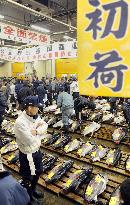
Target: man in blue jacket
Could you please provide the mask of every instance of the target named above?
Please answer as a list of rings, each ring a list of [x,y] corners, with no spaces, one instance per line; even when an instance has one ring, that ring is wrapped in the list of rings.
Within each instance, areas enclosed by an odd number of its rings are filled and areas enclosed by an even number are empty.
[[[60,107],[62,111],[62,116],[63,128],[66,134],[69,130],[69,119],[71,119],[72,114],[73,116],[74,108],[74,103],[72,95],[71,96],[68,92],[68,90],[66,87],[64,91],[63,87],[62,87],[59,89],[60,93],[58,97],[57,103],[58,107]]]
[[[28,194],[26,189],[24,188],[13,178],[9,172],[4,170],[2,163],[1,156],[0,157],[0,205],[29,205],[30,199],[30,198]]]

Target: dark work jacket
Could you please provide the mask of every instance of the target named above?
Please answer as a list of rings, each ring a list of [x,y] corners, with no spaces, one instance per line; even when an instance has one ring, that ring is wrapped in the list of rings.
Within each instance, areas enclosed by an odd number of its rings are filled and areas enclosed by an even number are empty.
[[[7,106],[7,99],[5,95],[1,90],[0,92],[0,114],[4,114],[5,110]]]
[[[21,83],[17,84],[15,86],[15,92],[18,96],[18,94],[20,90],[23,86],[23,84]]]
[[[6,172],[0,172],[0,205],[27,205],[29,203],[30,199],[28,194],[25,188],[22,187],[9,173],[9,172],[4,171]]]
[[[43,99],[44,99],[46,92],[47,94],[46,90],[45,90],[43,85],[39,85],[37,88],[37,93],[39,100],[40,103],[43,103]]]
[[[21,103],[23,102],[26,97],[33,95],[33,93],[32,89],[27,86],[23,86],[20,90],[17,97],[18,98],[18,102]]]

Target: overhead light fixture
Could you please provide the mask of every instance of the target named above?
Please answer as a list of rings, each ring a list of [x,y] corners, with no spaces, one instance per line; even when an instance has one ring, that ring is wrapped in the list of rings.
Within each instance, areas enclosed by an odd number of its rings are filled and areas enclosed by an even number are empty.
[[[4,19],[4,16],[2,15],[0,15],[0,19]]]
[[[31,25],[31,28],[36,30],[39,31],[46,33],[50,33],[50,30],[34,25]]]
[[[67,40],[71,38],[68,36],[64,36],[64,40],[65,39]]]

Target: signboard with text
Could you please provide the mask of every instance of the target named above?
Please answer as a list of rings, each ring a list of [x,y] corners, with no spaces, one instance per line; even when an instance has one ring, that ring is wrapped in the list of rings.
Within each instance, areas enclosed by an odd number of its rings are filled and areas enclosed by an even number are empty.
[[[130,1],[128,0],[78,0],[78,63],[79,71],[78,75],[81,94],[87,95],[98,96],[105,96],[126,97],[130,97],[130,58],[129,54],[130,46]]]

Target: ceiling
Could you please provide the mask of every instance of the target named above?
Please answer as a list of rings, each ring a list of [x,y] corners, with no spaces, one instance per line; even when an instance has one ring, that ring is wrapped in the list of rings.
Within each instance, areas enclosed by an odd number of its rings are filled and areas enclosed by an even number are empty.
[[[64,39],[64,35],[67,35],[72,38],[76,39],[77,33],[76,34],[77,8],[77,0],[0,0],[0,14],[4,15],[4,17],[5,17],[3,21],[18,25],[18,26],[23,25],[26,29],[30,29],[30,26],[33,24],[50,30],[51,40],[54,41],[63,41]],[[12,43],[6,41],[5,44],[6,44]],[[13,44],[17,45],[17,42],[13,42]]]

